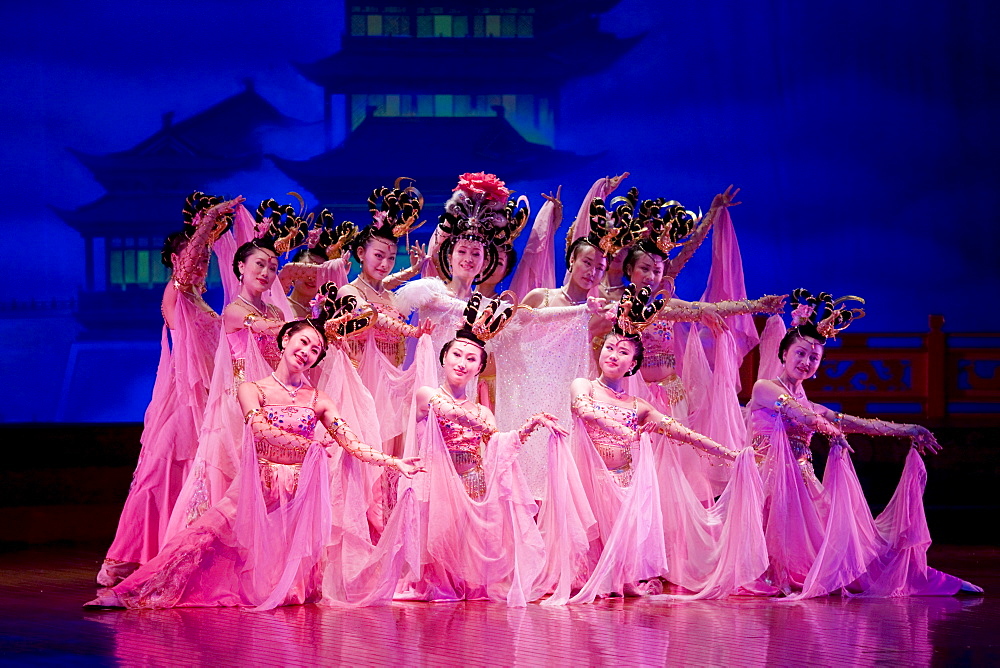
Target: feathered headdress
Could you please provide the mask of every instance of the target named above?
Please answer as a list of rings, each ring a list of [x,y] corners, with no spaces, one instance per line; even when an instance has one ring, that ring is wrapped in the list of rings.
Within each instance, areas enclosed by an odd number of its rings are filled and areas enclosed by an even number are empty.
[[[834,339],[855,320],[865,316],[865,311],[860,307],[850,309],[839,306],[845,302],[854,301],[864,304],[865,300],[859,297],[848,295],[834,300],[830,293],[821,292],[816,297],[802,287],[793,291],[790,300],[792,308],[792,327],[797,329],[802,334],[818,340],[823,345],[829,339]]]
[[[376,324],[378,314],[368,303],[358,309],[358,300],[352,295],[345,295],[338,297],[338,287],[332,282],[326,282],[320,289],[317,295],[310,303],[313,315],[309,322],[313,327],[322,332],[328,341],[338,341],[348,336],[358,334]]]
[[[358,236],[358,228],[353,222],[347,221],[337,224],[332,213],[324,208],[316,216],[305,243],[311,252],[319,254],[330,260],[340,257],[344,248]]]
[[[680,203],[674,200],[665,201],[661,198],[656,200],[647,200],[642,204],[640,217],[648,228],[650,241],[662,254],[667,255],[673,250],[685,244],[695,228],[700,219],[700,215],[684,208]]]
[[[622,249],[640,240],[648,230],[644,219],[635,215],[638,201],[638,189],[632,187],[625,196],[619,196],[612,199],[608,207],[602,198],[593,198],[590,207],[590,215],[591,231],[587,241],[599,248],[607,255],[614,256]]]
[[[185,235],[189,237],[193,234],[195,228],[200,222],[201,214],[213,207],[225,201],[224,197],[207,195],[199,191],[195,191],[186,198],[183,210],[184,228]],[[219,215],[213,223],[213,229],[209,235],[209,244],[213,243],[227,230],[231,227],[233,220],[233,213]]]
[[[612,331],[616,334],[630,338],[638,338],[643,330],[651,324],[655,314],[665,306],[665,300],[659,296],[650,301],[651,291],[648,286],[636,292],[635,286],[630,284],[625,289],[624,293],[619,301],[616,317],[613,324]]]
[[[467,303],[464,313],[463,323],[460,329],[456,331],[456,337],[469,341],[483,349],[486,342],[498,334],[506,325],[513,316],[518,306],[518,298],[516,294],[508,290],[493,299],[479,312],[483,297],[479,292],[474,292]]]
[[[257,223],[257,236],[260,242],[259,246],[272,248],[277,254],[284,254],[301,245],[307,241],[309,220],[301,215],[301,210],[298,214],[291,204],[280,205],[273,199],[266,199],[260,203],[257,209],[255,218]],[[300,202],[300,208],[304,208],[303,198],[295,193],[289,193],[296,196]]]
[[[451,280],[450,254],[456,242],[463,239],[477,241],[483,244],[485,252],[484,266],[477,280],[492,274],[498,264],[499,248],[511,243],[524,226],[531,213],[527,198],[522,196],[513,201],[507,201],[511,193],[495,175],[480,172],[460,174],[459,181],[445,207],[445,212],[439,217],[438,228],[446,237],[438,249],[438,266],[446,279]]]

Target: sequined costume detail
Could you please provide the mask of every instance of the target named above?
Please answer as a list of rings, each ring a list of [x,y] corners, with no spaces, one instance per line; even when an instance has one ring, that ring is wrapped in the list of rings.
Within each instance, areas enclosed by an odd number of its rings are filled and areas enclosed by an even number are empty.
[[[784,426],[792,453],[798,463],[804,479],[808,481],[818,482],[813,466],[810,443],[814,430],[806,425],[767,407],[754,409],[751,414],[750,423],[751,444],[758,453],[765,455],[769,449],[773,427],[776,417],[780,417]]]
[[[402,366],[406,354],[405,343],[405,336],[397,331],[377,325],[373,328],[373,335],[376,346],[388,359],[397,368]],[[406,320],[398,310],[391,305],[372,301],[369,303],[377,313],[399,321],[404,324]],[[364,338],[351,339],[347,342],[349,353],[352,360],[362,360],[367,342]]]
[[[273,444],[262,438],[255,437],[254,444],[258,459],[258,469],[265,496],[274,488],[276,482],[282,477],[290,477],[292,486],[284,492],[294,497],[302,462],[308,450],[308,446],[294,446]],[[260,397],[261,409],[260,414],[272,427],[303,438],[312,439],[318,422],[315,410],[315,403],[319,393],[315,388],[309,406],[281,404],[269,404],[262,388],[255,382]]]
[[[436,413],[437,421],[450,456],[457,472],[461,477],[466,490],[470,497],[475,500],[482,499],[486,491],[484,471],[483,473],[481,448],[486,442],[484,433],[458,423]]]
[[[638,444],[638,421],[637,400],[633,398],[633,407],[629,408],[592,399],[595,412],[601,417],[609,418],[634,431],[633,437],[627,438],[612,433],[602,428],[597,422],[584,419],[583,423],[589,437],[603,460],[616,459],[623,455],[624,463],[617,467],[608,471],[617,483],[622,487],[627,487],[631,484],[633,475],[633,461],[632,448]]]

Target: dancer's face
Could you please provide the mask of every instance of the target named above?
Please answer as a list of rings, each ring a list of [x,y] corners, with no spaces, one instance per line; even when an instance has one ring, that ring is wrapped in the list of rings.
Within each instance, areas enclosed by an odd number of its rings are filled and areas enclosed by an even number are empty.
[[[396,258],[396,245],[386,240],[378,238],[372,238],[365,246],[360,256],[363,270],[367,276],[375,281],[380,282],[388,276],[394,266]]]
[[[663,279],[664,269],[664,260],[658,256],[647,253],[639,253],[631,270],[631,275],[627,278],[638,288],[649,287],[654,293],[659,289]]]
[[[626,338],[616,334],[611,334],[606,338],[599,356],[599,366],[605,378],[612,379],[620,379],[634,367],[637,350],[635,343]]]
[[[795,381],[803,381],[815,375],[821,363],[824,350],[823,346],[816,339],[799,337],[795,339],[786,351],[783,362],[783,368],[786,376]]]
[[[452,274],[455,278],[472,282],[482,270],[485,260],[485,252],[483,244],[472,240],[460,239],[455,244],[451,253],[450,259]]]
[[[310,274],[296,281],[296,287],[301,287],[303,292],[314,293],[317,291],[317,278],[315,274]],[[321,264],[326,260],[312,253],[307,253],[297,261],[304,264],[313,265]]]
[[[444,370],[447,381],[454,386],[463,386],[474,376],[478,374],[481,367],[481,362],[484,351],[476,345],[470,342],[459,339],[451,344],[444,357]]]
[[[323,340],[319,333],[311,326],[304,326],[291,333],[286,334],[282,342],[282,357],[287,368],[292,371],[303,371],[312,367],[316,362],[323,350]]]
[[[588,244],[582,244],[576,250],[569,267],[570,275],[570,281],[578,288],[587,292],[601,281],[607,268],[607,259],[600,250]]]
[[[278,262],[275,254],[265,249],[254,249],[244,262],[239,263],[242,286],[252,293],[261,294],[270,289],[277,274]]]

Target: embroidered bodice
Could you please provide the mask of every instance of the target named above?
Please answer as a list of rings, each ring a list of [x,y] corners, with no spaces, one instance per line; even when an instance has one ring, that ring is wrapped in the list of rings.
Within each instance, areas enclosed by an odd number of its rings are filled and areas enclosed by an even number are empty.
[[[405,336],[397,331],[377,324],[371,331],[376,347],[397,367],[401,366],[405,357]],[[407,322],[405,317],[392,305],[374,301],[368,301],[379,315],[383,315],[403,323]],[[348,340],[348,348],[352,359],[360,360],[367,343],[366,338],[363,334],[362,338]]]
[[[639,438],[638,429],[639,425],[637,400],[633,397],[633,406],[627,407],[593,399],[593,388],[591,388],[591,399],[594,411],[598,418],[606,418],[616,421],[632,431],[631,437],[624,437],[602,428],[600,424],[593,420],[583,420],[584,427],[595,448],[607,466],[612,477],[622,488],[631,485],[633,471],[632,466],[633,459],[632,450],[638,443]],[[612,462],[617,462],[618,466],[612,467]]]
[[[675,367],[675,356],[673,336],[673,320],[656,320],[643,331],[641,336],[644,350],[643,368],[664,366]]]
[[[261,414],[270,426],[290,434],[312,440],[318,420],[315,409],[318,391],[314,389],[309,405],[285,404],[269,404],[263,389],[254,382],[260,396]],[[272,462],[287,463],[293,461],[302,462],[309,447],[304,445],[278,445],[255,436],[255,448],[259,457]]]
[[[793,457],[797,460],[805,475],[815,477],[812,461],[811,440],[814,430],[810,427],[778,412],[773,406],[765,406],[754,409],[750,414],[749,431],[752,445],[756,451],[762,454],[766,454],[770,446],[773,433],[780,419],[784,427]]]

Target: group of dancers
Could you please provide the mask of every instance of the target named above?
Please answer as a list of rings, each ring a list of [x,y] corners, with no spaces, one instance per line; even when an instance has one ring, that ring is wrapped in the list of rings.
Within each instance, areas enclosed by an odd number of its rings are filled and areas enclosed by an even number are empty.
[[[88,605],[108,607],[242,606],[260,610],[305,602],[374,606],[398,599],[436,601],[488,599],[514,606],[575,604],[618,595],[681,600],[747,595],[794,599],[824,595],[948,595],[980,588],[927,566],[929,536],[921,500],[926,474],[920,455],[940,449],[932,434],[921,426],[843,415],[808,400],[802,386],[820,367],[825,343],[863,313],[856,298],[793,291],[790,329],[781,318],[788,295],[746,299],[740,255],[729,211],[739,190],[717,194],[704,217],[664,198],[640,199],[636,188],[611,199],[626,175],[600,179],[591,187],[567,235],[565,278],[557,288],[555,237],[563,217],[559,191],[545,195],[519,259],[513,241],[529,226],[530,208],[491,173],[462,174],[426,247],[408,244],[411,266],[393,275],[399,246],[420,223],[424,200],[412,185],[377,188],[367,202],[373,219],[365,228],[266,199],[253,215],[242,203],[195,193],[186,202],[184,229],[166,238],[162,258],[173,274],[164,291],[161,357],[143,431],[141,455],[115,537],[96,580],[103,587]],[[851,462],[847,433],[897,436],[913,443],[894,497],[879,517],[872,517]],[[708,287],[699,301],[685,301],[674,295],[674,278],[712,230],[712,263]],[[748,406],[738,404],[740,361],[757,344],[762,365]],[[219,315],[202,298],[211,254],[221,263],[226,305]],[[822,483],[813,471],[810,441],[818,431],[831,443]],[[771,315],[759,336],[751,315]]]

